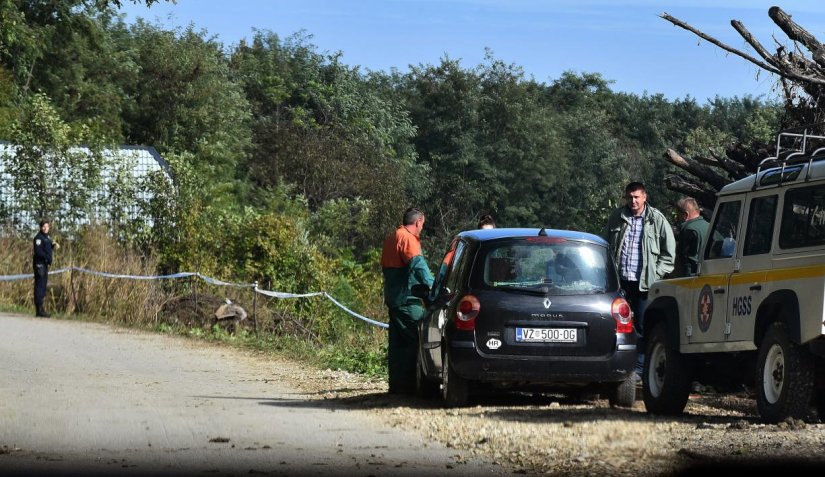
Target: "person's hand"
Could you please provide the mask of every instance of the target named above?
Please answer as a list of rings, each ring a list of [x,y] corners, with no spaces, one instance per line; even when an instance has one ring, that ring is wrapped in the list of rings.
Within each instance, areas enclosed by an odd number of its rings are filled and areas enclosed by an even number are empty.
[[[53,242],[53,248],[56,250],[60,248],[60,247],[59,243],[55,242]]]

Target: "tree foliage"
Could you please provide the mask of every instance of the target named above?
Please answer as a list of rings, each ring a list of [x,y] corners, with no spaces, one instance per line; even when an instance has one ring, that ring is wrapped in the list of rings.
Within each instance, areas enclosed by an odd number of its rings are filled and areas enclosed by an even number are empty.
[[[134,166],[129,158],[121,156],[102,143],[85,127],[72,127],[62,120],[47,96],[41,94],[32,95],[10,130],[11,142],[2,158],[3,174],[0,179],[7,192],[13,191],[16,201],[5,211],[9,219],[16,221],[28,218],[35,221],[41,218],[57,219],[67,232],[76,232],[80,226],[98,221],[108,222],[118,229],[125,229],[130,226],[140,228],[146,224],[142,219],[130,224],[131,218],[125,213],[134,206],[141,207],[141,192],[146,191],[132,174]]]
[[[331,201],[338,204],[351,203],[355,215],[367,210],[372,231],[350,228],[349,242],[337,242],[338,247],[353,245],[360,253],[369,248],[374,240],[374,230],[383,230],[392,225],[395,216],[386,212],[404,202],[410,182],[424,181],[423,170],[416,164],[411,149],[405,145],[414,136],[414,128],[402,106],[382,96],[359,71],[341,64],[338,55],[319,54],[306,36],[297,34],[283,41],[272,32],[258,32],[249,45],[241,43],[232,53],[230,65],[251,104],[253,123],[253,143],[246,166],[249,182],[257,189],[273,188],[282,183],[292,184],[305,199],[311,210],[329,209],[323,205]],[[338,220],[345,223],[353,217],[345,213]],[[335,230],[331,237],[340,236]]]
[[[92,216],[95,206],[94,193],[101,185],[101,171],[104,165],[103,157],[99,150],[91,150],[88,154],[76,147],[84,142],[83,131],[74,131],[63,122],[50,103],[46,96],[39,94],[32,97],[23,113],[20,121],[14,125],[12,130],[13,152],[4,156],[5,170],[9,176],[10,187],[16,192],[19,209],[27,212],[34,218],[61,216],[61,220],[76,227],[83,219]]]
[[[249,119],[250,114],[246,98],[238,84],[231,79],[229,69],[220,44],[208,39],[205,32],[197,32],[191,26],[181,31],[169,31],[139,20],[131,29],[127,44],[122,47],[132,49],[134,62],[140,66],[138,77],[124,88],[127,96],[132,99],[123,115],[125,121],[124,136],[129,143],[154,145],[161,153],[191,153],[194,162],[191,166],[211,184],[225,184],[232,181],[250,143]]]

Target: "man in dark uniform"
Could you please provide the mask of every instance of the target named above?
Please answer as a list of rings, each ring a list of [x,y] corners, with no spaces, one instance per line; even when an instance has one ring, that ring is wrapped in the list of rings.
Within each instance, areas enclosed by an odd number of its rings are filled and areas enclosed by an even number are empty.
[[[682,222],[679,227],[677,242],[677,251],[676,264],[677,276],[690,276],[698,274],[698,265],[707,237],[709,224],[700,214],[701,210],[695,199],[688,197],[679,200],[676,204],[679,218]]]
[[[53,249],[59,248],[59,245],[51,240],[49,236],[50,224],[48,220],[41,220],[39,224],[40,229],[33,241],[33,260],[34,282],[34,301],[36,308],[36,316],[48,318],[50,315],[44,311],[44,301],[46,292],[48,277],[48,269],[52,262]]]

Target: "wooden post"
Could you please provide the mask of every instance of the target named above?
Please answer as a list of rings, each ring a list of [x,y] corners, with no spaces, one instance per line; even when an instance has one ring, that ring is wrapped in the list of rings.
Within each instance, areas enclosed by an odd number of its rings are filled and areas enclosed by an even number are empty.
[[[69,271],[70,293],[70,299],[69,310],[71,314],[75,314],[77,306],[76,301],[75,291],[73,279],[74,275],[74,271],[73,266],[70,266]]]
[[[74,284],[74,270],[73,251],[73,247],[69,247],[66,243],[69,254],[69,277],[70,287],[69,294],[70,292],[69,301],[69,310],[71,314],[76,314],[77,310],[77,302],[75,289]]]
[[[258,330],[258,326],[256,314],[257,308],[257,291],[258,283],[259,282],[255,281],[253,291],[253,310],[252,317],[254,326],[254,330],[257,335]]]
[[[190,278],[190,286],[192,290],[194,297],[195,312],[197,315],[198,311],[198,304],[197,287],[196,283],[197,277],[196,275],[192,275]]]

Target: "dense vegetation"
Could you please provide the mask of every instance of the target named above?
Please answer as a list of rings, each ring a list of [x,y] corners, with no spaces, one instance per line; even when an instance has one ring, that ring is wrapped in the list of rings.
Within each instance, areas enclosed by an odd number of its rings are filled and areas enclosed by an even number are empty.
[[[0,138],[24,147],[26,158],[11,162],[22,209],[0,208],[6,224],[5,240],[29,240],[34,224],[15,222],[20,213],[54,217],[55,228],[74,248],[58,257],[65,264],[89,261],[101,251],[81,245],[92,224],[102,224],[123,258],[137,256],[151,272],[188,270],[236,282],[258,281],[263,288],[289,292],[325,290],[356,311],[383,321],[377,256],[383,236],[397,224],[405,207],[415,205],[429,214],[423,237],[428,260],[436,264],[452,234],[474,226],[480,214],[492,213],[500,226],[546,226],[600,232],[609,210],[619,204],[624,184],[633,179],[648,183],[650,203],[664,210],[677,198],[663,184],[673,167],[660,158],[668,147],[694,155],[752,140],[769,141],[778,128],[782,107],[756,98],[716,98],[703,104],[690,97],[672,101],[658,94],[641,96],[611,91],[609,80],[596,73],[566,73],[548,84],[525,77],[520,67],[489,55],[484,64],[467,66],[446,58],[436,65],[418,65],[406,71],[368,72],[341,62],[339,54],[319,52],[305,32],[285,37],[261,30],[250,41],[226,46],[194,27],[172,30],[141,21],[128,25],[116,10],[119,2],[0,0]],[[330,306],[299,301],[272,313],[296,325],[270,330],[303,342],[339,345],[335,358],[356,369],[362,361],[380,362],[381,335]],[[173,166],[175,187],[156,181],[111,184],[103,199],[88,192],[100,186],[95,161],[78,162],[69,149],[80,142],[97,151],[119,144],[153,145]],[[52,190],[59,177],[46,174],[57,158],[82,170],[73,182],[41,201],[37,191]],[[133,221],[119,212],[144,189],[152,190],[156,199],[140,204],[142,218]],[[23,258],[5,261],[0,274],[28,272],[25,246],[18,246]],[[369,344],[354,346],[358,335],[370,335]],[[147,307],[146,322],[156,317],[157,308]],[[24,305],[31,298],[4,297]],[[58,211],[71,202],[70,215]],[[86,313],[105,313],[89,306]]]

